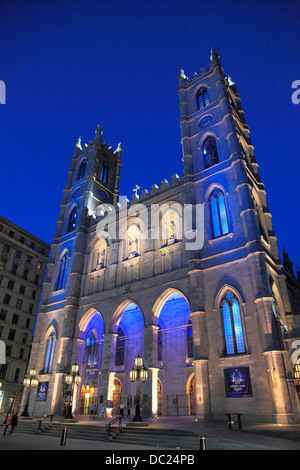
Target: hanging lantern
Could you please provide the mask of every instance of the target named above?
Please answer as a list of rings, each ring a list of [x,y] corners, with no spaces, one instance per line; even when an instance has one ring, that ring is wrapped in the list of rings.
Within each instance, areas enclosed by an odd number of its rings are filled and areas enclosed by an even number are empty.
[[[141,357],[138,355],[135,359],[135,366],[138,367],[142,367],[143,361],[142,357]]]
[[[80,375],[76,375],[74,379],[76,385],[79,385],[81,382],[81,376]]]
[[[73,374],[77,374],[79,369],[79,366],[76,364],[75,363],[72,367],[72,372]]]
[[[31,386],[35,388],[37,387],[39,383],[38,379],[34,378],[32,378],[31,381]]]
[[[67,374],[69,375],[66,375],[65,380],[66,384],[71,385],[73,381],[73,376],[71,374]]]
[[[129,378],[131,382],[134,382],[137,378],[137,370],[134,368],[130,370],[129,373]]]
[[[35,376],[36,374],[36,370],[33,368],[31,368],[29,374],[31,377]]]
[[[31,378],[25,377],[23,381],[23,385],[26,387],[30,387],[30,379]]]
[[[140,378],[142,382],[145,382],[146,381],[148,377],[148,372],[146,368],[145,370],[144,366],[140,371]]]

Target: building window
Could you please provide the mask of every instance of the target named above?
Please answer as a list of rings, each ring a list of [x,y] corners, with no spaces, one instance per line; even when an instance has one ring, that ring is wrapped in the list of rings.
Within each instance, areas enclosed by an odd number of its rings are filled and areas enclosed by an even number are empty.
[[[27,280],[28,278],[29,270],[28,269],[24,269],[23,276],[22,276],[24,280]]]
[[[54,353],[56,338],[55,332],[52,332],[48,338],[46,355],[44,369],[44,373],[51,373],[52,366]]]
[[[28,334],[26,333],[24,333],[22,339],[22,344],[26,344],[27,342]]]
[[[69,252],[66,252],[64,256],[62,258],[60,264],[60,269],[59,276],[57,282],[56,290],[60,290],[65,288],[68,268],[70,257]]]
[[[20,299],[17,299],[16,304],[16,308],[21,309],[22,307],[22,302],[24,302]]]
[[[76,206],[75,206],[72,211],[70,215],[68,227],[68,232],[71,232],[75,230],[76,224],[77,215],[78,211],[78,207]]]
[[[116,342],[116,351],[115,364],[116,366],[120,366],[124,365],[125,342],[125,337],[123,329],[120,327],[119,326],[117,333],[118,334]]]
[[[108,165],[105,161],[102,165],[100,175],[100,181],[101,181],[106,184],[107,184],[108,180],[108,174],[109,170]]]
[[[7,310],[3,309],[1,309],[0,312],[0,320],[5,321],[7,313]]]
[[[24,295],[25,293],[26,286],[24,285],[20,285],[19,291],[19,295],[20,294]]]
[[[14,381],[14,382],[18,382],[20,372],[20,368],[18,368],[15,370]]]
[[[19,316],[18,314],[14,314],[12,320],[12,324],[16,324],[17,325],[19,320]]]
[[[245,348],[243,330],[240,309],[239,303],[237,298],[232,292],[227,292],[222,300],[221,307],[223,318],[224,333],[225,339],[226,355],[231,355],[243,353],[245,352]]]
[[[198,105],[198,109],[200,110],[208,106],[209,105],[209,101],[208,92],[206,88],[201,88],[198,93],[197,97]]]
[[[193,349],[193,339],[192,322],[190,318],[187,327],[187,357],[189,358],[193,358],[194,354]]]
[[[3,303],[7,305],[11,304],[10,303],[11,297],[9,294],[5,294],[4,297]]]
[[[8,339],[13,341],[15,338],[15,336],[16,330],[12,329],[10,329],[8,335]]]
[[[213,237],[216,238],[229,233],[229,227],[224,195],[222,191],[217,189],[212,194],[209,201],[210,203],[211,218],[213,230]]]
[[[19,265],[14,263],[11,271],[12,274],[15,275],[17,271],[18,266]]]
[[[86,164],[86,160],[84,160],[81,164],[79,168],[78,176],[78,180],[84,177],[85,175]]]
[[[8,282],[7,288],[11,290],[13,290],[14,285],[14,281],[10,280]]]
[[[208,136],[204,141],[202,147],[204,162],[205,168],[209,168],[218,163],[219,163],[219,159],[218,155],[216,139],[212,136]]]

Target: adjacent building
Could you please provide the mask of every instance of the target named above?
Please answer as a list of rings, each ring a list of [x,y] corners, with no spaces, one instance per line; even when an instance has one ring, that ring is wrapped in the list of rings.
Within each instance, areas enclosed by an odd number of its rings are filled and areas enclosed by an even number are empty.
[[[2,217],[0,217],[0,339],[5,348],[5,362],[0,364],[0,409],[5,412],[12,406],[17,410],[20,406],[23,390],[23,381],[27,371],[27,366],[31,349],[31,344],[37,316],[38,309],[50,246],[43,241]]]
[[[35,417],[50,413],[62,415],[65,402],[73,394],[72,408],[75,414],[87,414],[92,401],[109,416],[118,414],[121,401],[134,408],[136,385],[128,376],[137,355],[141,356],[149,376],[141,386],[142,411],[144,415],[194,415],[200,418],[224,418],[226,413],[243,413],[243,418],[271,422],[296,422],[300,416],[294,372],[296,362],[294,342],[299,324],[299,313],[287,287],[287,274],[281,262],[271,216],[236,84],[224,72],[217,53],[212,49],[209,65],[189,80],[181,69],[179,77],[179,99],[181,138],[183,154],[183,174],[135,195],[129,200],[119,196],[122,149],[121,143],[115,151],[102,138],[102,127],[98,126],[94,139],[82,148],[79,139],[73,153],[50,254],[29,365],[37,370],[39,387],[30,397],[29,410]],[[72,390],[64,379],[76,363],[82,381]]]

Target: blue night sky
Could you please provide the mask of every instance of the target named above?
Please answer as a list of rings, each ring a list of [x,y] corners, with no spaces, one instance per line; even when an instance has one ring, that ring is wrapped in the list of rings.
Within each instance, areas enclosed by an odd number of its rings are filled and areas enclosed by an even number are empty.
[[[300,263],[299,246],[299,176],[300,172],[299,143],[300,105],[291,103],[292,82],[300,79],[299,47],[300,43],[300,3],[293,0],[243,1],[161,0],[143,1],[129,0],[69,1],[1,0],[0,5],[0,79],[6,83],[6,105],[0,105],[1,178],[0,195],[1,215],[47,242],[52,241],[71,158],[77,138],[81,136],[83,144],[93,139],[99,122],[103,127],[103,139],[116,149],[120,140],[123,145],[123,164],[121,174],[120,194],[131,198],[135,185],[150,190],[153,184],[159,185],[163,179],[171,180],[173,174],[182,175],[182,157],[178,99],[178,75],[181,67],[189,78],[203,67],[208,67],[212,46],[217,50],[226,75],[230,75],[237,85],[266,192],[280,251],[284,245],[296,267]]]

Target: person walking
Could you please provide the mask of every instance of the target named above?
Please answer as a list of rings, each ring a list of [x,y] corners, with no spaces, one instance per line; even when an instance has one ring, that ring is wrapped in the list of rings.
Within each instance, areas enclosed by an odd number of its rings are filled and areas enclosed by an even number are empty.
[[[11,423],[10,421],[11,426],[10,433],[13,434],[16,426],[18,425],[18,412],[13,412],[11,419]]]
[[[123,419],[124,417],[124,408],[125,406],[123,402],[121,402],[120,407],[120,414],[122,417]]]
[[[5,436],[7,432],[8,428],[9,427],[11,418],[9,412],[6,416],[5,422],[4,423],[5,427],[4,429],[3,436]]]
[[[90,407],[90,413],[91,417],[95,418],[94,414],[95,412],[95,405],[93,401]]]

